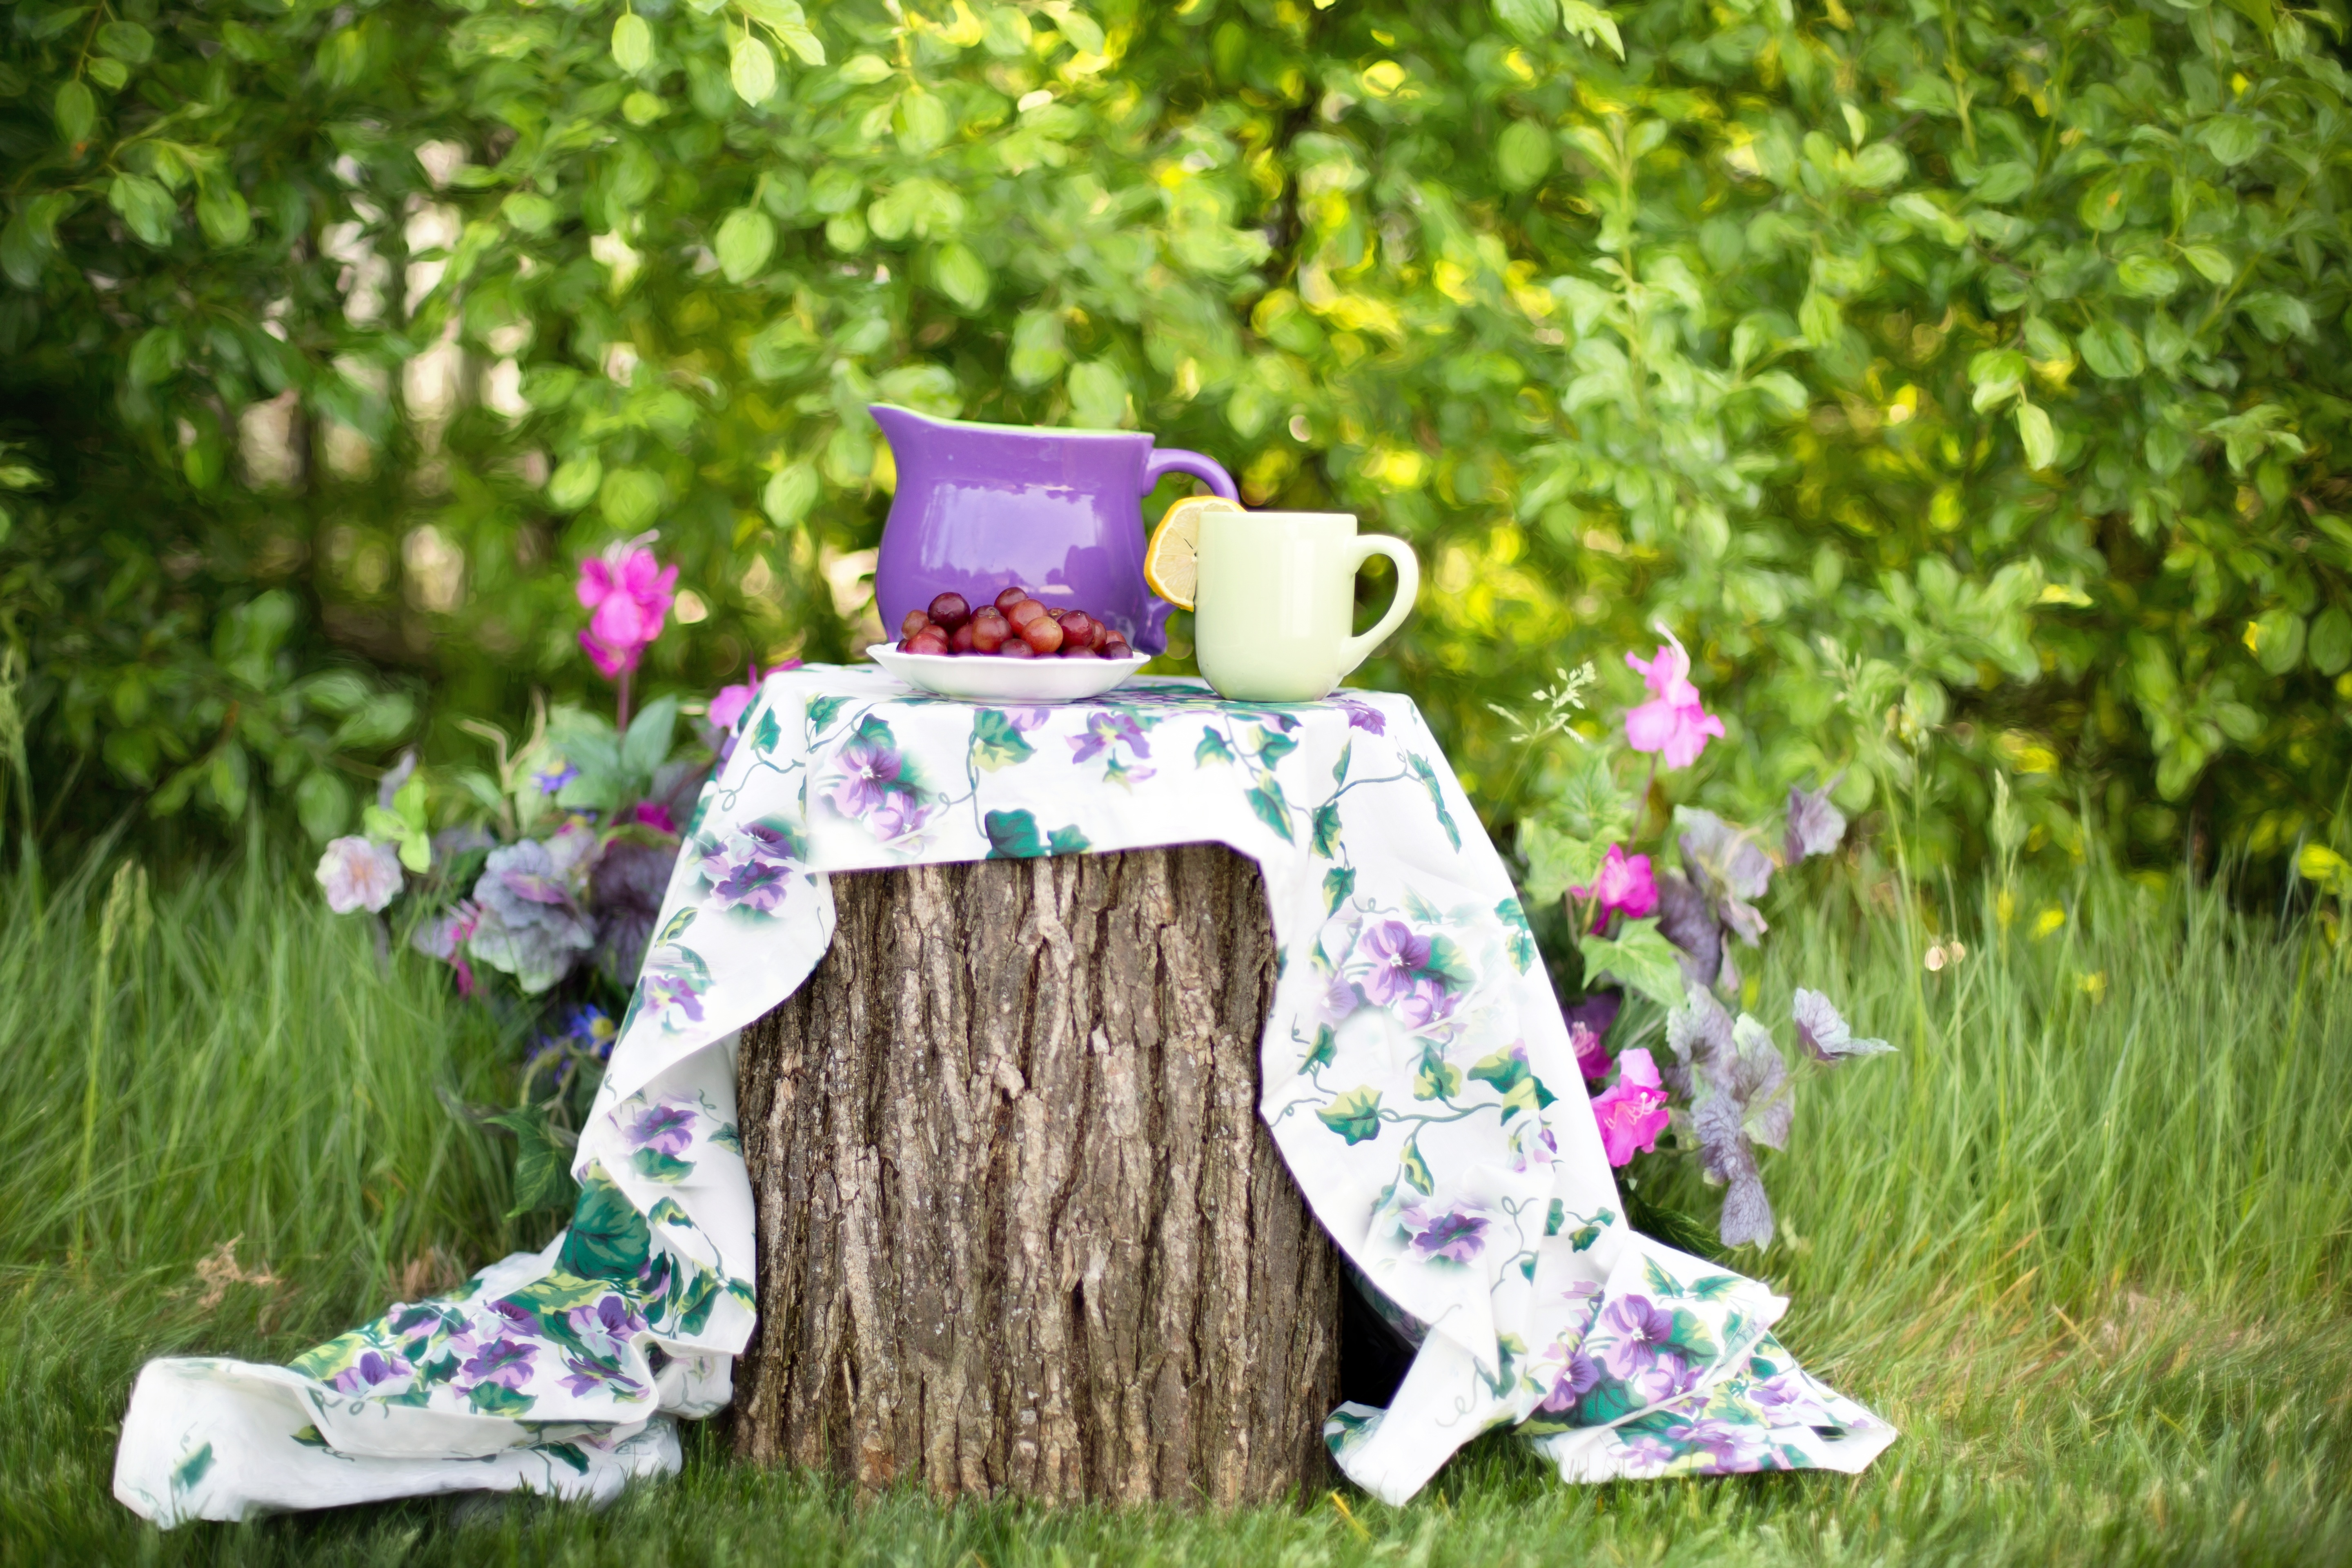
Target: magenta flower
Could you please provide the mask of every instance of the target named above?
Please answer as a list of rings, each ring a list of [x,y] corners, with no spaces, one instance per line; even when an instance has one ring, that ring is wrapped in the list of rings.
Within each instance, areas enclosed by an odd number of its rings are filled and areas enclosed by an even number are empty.
[[[620,824],[647,826],[664,834],[676,835],[677,827],[667,807],[656,802],[644,801],[634,805],[620,816]]]
[[[1637,752],[1659,753],[1668,767],[1682,768],[1696,761],[1710,737],[1722,738],[1726,732],[1720,719],[1705,711],[1698,692],[1688,678],[1691,660],[1677,638],[1661,626],[1668,646],[1660,647],[1653,660],[1645,663],[1630,651],[1625,656],[1629,667],[1643,674],[1653,700],[1628,711],[1625,720],[1628,744]]]
[[[1601,1356],[1609,1373],[1617,1379],[1629,1381],[1651,1371],[1657,1363],[1674,1337],[1674,1314],[1642,1296],[1629,1295],[1611,1306],[1602,1315],[1600,1328],[1612,1337]]]
[[[745,683],[724,687],[710,702],[707,716],[710,723],[722,731],[732,732],[758,697],[762,673],[755,662],[751,665]],[[771,668],[769,675],[801,668],[802,660],[791,658]]]
[[[1570,1022],[1570,1042],[1582,1076],[1590,1081],[1598,1082],[1607,1078],[1612,1061],[1602,1043],[1601,1037],[1581,1019]]]
[[[589,626],[580,634],[581,645],[607,679],[635,670],[644,649],[659,636],[675,595],[678,568],[661,566],[649,548],[615,545],[601,556],[583,561],[574,590],[581,605],[593,612]]]
[[[1619,1081],[1591,1102],[1610,1164],[1621,1167],[1628,1163],[1634,1152],[1652,1150],[1669,1120],[1667,1099],[1653,1059],[1646,1048],[1633,1047],[1619,1056]]]
[[[1598,900],[1597,919],[1604,922],[1612,912],[1621,912],[1632,919],[1641,919],[1656,910],[1659,893],[1647,854],[1627,856],[1620,844],[1612,846],[1591,886],[1569,889],[1570,896],[1577,900]]]

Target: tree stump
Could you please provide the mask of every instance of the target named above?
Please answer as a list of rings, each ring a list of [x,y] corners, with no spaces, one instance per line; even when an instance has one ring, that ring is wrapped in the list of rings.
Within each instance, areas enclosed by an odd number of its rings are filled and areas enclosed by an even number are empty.
[[[832,948],[804,987],[743,1034],[740,1064],[741,1126],[758,1212],[760,1329],[739,1368],[735,1443],[742,1457],[822,1468],[867,1490],[908,1480],[938,1491],[1237,1505],[1283,1498],[1327,1475],[1320,1426],[1337,1394],[1340,1285],[1337,1252],[1313,1218],[1257,1113],[1259,1037],[1274,989],[1275,951],[1263,884],[1253,863],[1216,846],[921,868],[835,877],[837,926]]]

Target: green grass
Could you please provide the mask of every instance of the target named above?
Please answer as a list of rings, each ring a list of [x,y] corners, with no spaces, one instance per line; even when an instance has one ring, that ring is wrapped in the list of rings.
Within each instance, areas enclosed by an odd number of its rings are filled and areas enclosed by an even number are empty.
[[[513,1043],[409,959],[381,960],[362,923],[327,917],[304,877],[247,870],[196,876],[156,897],[150,931],[121,899],[89,1093],[106,879],[93,874],[36,906],[20,883],[0,890],[0,1561],[400,1563],[1215,1563],[2339,1562],[2352,1556],[2352,1316],[2346,1310],[2352,1216],[2352,978],[2300,927],[2281,933],[2209,892],[2154,892],[2104,871],[2061,889],[2018,892],[2005,935],[1991,886],[1936,918],[1968,939],[1968,959],[1928,973],[1926,933],[1877,889],[1835,898],[1832,913],[1782,912],[1759,990],[1766,1008],[1807,979],[1903,1051],[1808,1088],[1791,1151],[1767,1168],[1790,1235],[1748,1268],[1795,1300],[1782,1335],[1807,1363],[1902,1426],[1905,1436],[1871,1472],[1564,1488],[1508,1441],[1482,1439],[1411,1507],[1391,1510],[1355,1492],[1229,1518],[849,1498],[813,1479],[735,1467],[718,1430],[690,1431],[687,1472],[602,1511],[524,1499],[446,1500],[159,1534],[109,1497],[114,1427],[136,1365],[150,1354],[198,1350],[278,1359],[379,1309],[390,1289],[541,1238],[503,1225],[503,1153],[446,1102],[495,1098]],[[207,1308],[197,1266],[233,1237],[247,1273]],[[2038,916],[2055,904],[2065,922],[2037,939]]]

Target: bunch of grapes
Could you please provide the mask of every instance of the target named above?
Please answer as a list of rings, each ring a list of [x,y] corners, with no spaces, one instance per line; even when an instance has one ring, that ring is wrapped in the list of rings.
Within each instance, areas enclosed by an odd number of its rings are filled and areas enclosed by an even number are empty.
[[[951,592],[939,595],[925,610],[910,611],[902,624],[899,652],[933,655],[980,654],[1008,658],[1120,658],[1134,657],[1126,637],[1082,609],[1050,609],[1017,585],[1004,588],[992,602],[973,612],[964,596]]]

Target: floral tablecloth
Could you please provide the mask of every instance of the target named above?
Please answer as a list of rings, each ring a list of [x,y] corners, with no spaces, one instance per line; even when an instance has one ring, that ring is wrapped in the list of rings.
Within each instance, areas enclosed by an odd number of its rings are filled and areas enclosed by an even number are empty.
[[[1804,1373],[1769,1332],[1786,1303],[1763,1288],[1629,1230],[1569,1037],[1508,877],[1417,710],[1402,696],[1359,691],[1303,706],[1238,706],[1190,681],[1140,680],[1093,701],[1054,707],[981,706],[918,694],[874,668],[807,668],[770,677],[699,805],[574,1169],[583,1187],[572,1226],[547,1248],[487,1268],[453,1298],[409,1303],[278,1368],[202,1358],[154,1362],[142,1372],[122,1431],[114,1489],[125,1505],[164,1524],[446,1490],[516,1488],[597,1498],[680,1463],[673,1419],[716,1412],[754,1323],[754,1216],[734,1115],[736,1033],[799,987],[828,947],[835,920],[828,872],[1222,841],[1260,865],[1282,961],[1262,1050],[1262,1113],[1313,1210],[1420,1352],[1386,1411],[1343,1405],[1324,1429],[1339,1467],[1372,1494],[1402,1503],[1478,1432],[1514,1426],[1571,1480],[1811,1467],[1858,1471],[1894,1438],[1893,1428]]]

